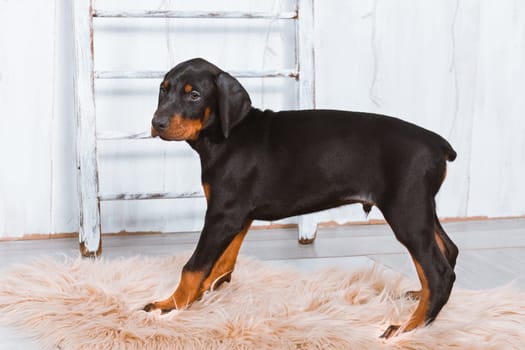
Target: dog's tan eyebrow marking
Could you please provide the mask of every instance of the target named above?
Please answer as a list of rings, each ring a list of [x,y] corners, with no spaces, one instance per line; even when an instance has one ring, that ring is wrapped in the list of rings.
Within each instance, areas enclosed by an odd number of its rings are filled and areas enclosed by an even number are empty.
[[[186,84],[184,87],[184,91],[187,93],[191,92],[193,89],[193,88],[190,84]]]
[[[162,85],[164,88],[164,89],[168,90],[170,86],[170,82],[168,80],[164,80],[162,84]]]

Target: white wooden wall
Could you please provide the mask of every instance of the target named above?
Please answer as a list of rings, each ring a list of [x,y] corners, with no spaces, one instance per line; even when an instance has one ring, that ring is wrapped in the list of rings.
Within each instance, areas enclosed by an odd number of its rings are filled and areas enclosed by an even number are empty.
[[[316,104],[318,108],[334,108],[377,112],[399,116],[436,131],[449,139],[459,153],[458,159],[450,165],[447,180],[438,199],[439,214],[446,217],[525,215],[525,74],[525,2],[509,0],[494,1],[466,0],[423,1],[419,0],[317,0],[315,4],[315,36]],[[19,237],[25,234],[74,232],[78,230],[78,206],[75,174],[75,121],[73,101],[73,48],[71,6],[70,1],[0,0],[0,193],[0,237]],[[291,22],[261,20],[119,20],[97,19],[95,23],[95,64],[97,69],[164,70],[184,59],[200,55],[226,69],[257,69],[292,68],[294,60],[294,29]],[[101,192],[200,190],[199,160],[185,144],[145,140],[99,142]],[[156,201],[108,202],[102,203],[102,228],[104,232],[133,231],[175,231],[200,229],[205,205],[202,199]],[[98,130],[147,131],[156,106],[157,80],[98,80],[96,82]],[[221,2],[220,7],[212,0],[196,2],[135,0],[124,2],[128,8],[277,11],[294,9],[292,0],[247,1],[233,0]],[[256,106],[275,109],[294,108],[297,100],[297,82],[282,79],[242,79]],[[321,219],[343,221],[364,219],[360,208],[356,206],[323,213]],[[97,6],[114,9],[120,1],[98,0]],[[380,213],[373,212],[371,218],[380,218]]]

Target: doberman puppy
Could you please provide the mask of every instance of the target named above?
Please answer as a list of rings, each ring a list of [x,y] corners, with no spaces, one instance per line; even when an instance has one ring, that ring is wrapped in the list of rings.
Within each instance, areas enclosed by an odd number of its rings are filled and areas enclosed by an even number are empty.
[[[161,83],[157,110],[152,121],[152,135],[167,140],[186,141],[200,155],[202,183],[207,203],[205,222],[195,251],[183,268],[179,285],[168,299],[146,305],[144,311],[159,309],[164,312],[187,307],[205,292],[230,279],[241,244],[253,219],[274,220],[359,202],[368,211],[373,204],[380,209],[398,239],[410,252],[422,286],[422,290],[409,294],[419,298],[419,305],[404,325],[391,325],[381,336],[386,338],[432,322],[448,299],[455,279],[454,271],[458,250],[442,228],[436,214],[435,197],[446,175],[446,161],[454,161],[456,153],[447,141],[435,133],[396,118],[375,114],[331,110],[263,111],[252,107],[249,95],[235,78],[203,59],[193,59],[179,64],[167,73]]]

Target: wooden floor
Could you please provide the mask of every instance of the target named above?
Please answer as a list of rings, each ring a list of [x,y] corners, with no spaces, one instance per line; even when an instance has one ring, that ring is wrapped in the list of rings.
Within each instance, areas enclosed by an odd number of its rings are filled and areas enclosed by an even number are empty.
[[[286,264],[305,270],[314,270],[321,267],[334,266],[350,270],[362,266],[370,266],[377,263],[407,275],[416,280],[416,274],[411,260],[403,247],[395,239],[387,225],[357,225],[319,229],[317,241],[310,245],[298,245],[296,237],[296,231],[292,229],[262,230],[250,230],[240,254],[256,257],[278,265]],[[492,288],[512,282],[520,288],[525,290],[525,218],[475,221],[467,221],[444,224],[445,229],[460,249],[456,270],[457,276],[455,288],[474,289],[478,290]],[[198,233],[179,233],[173,234],[128,235],[124,236],[107,236],[103,238],[104,258],[109,259],[136,255],[153,256],[169,255],[184,251],[192,251],[198,238]],[[78,256],[78,242],[75,238],[23,241],[0,241],[0,271],[16,263],[27,262],[36,257],[65,255],[70,256]],[[26,336],[4,327],[0,327],[0,349],[39,349]]]

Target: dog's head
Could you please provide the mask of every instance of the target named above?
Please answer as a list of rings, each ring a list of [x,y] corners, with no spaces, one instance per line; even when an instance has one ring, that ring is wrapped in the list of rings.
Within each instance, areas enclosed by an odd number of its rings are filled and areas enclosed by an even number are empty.
[[[220,123],[220,127],[225,138],[229,137],[230,131],[249,113],[251,106],[251,101],[247,92],[235,78],[203,59],[197,58],[180,63],[166,74],[160,86],[158,105],[152,121],[152,136],[159,136],[165,140],[196,140],[202,130]]]

